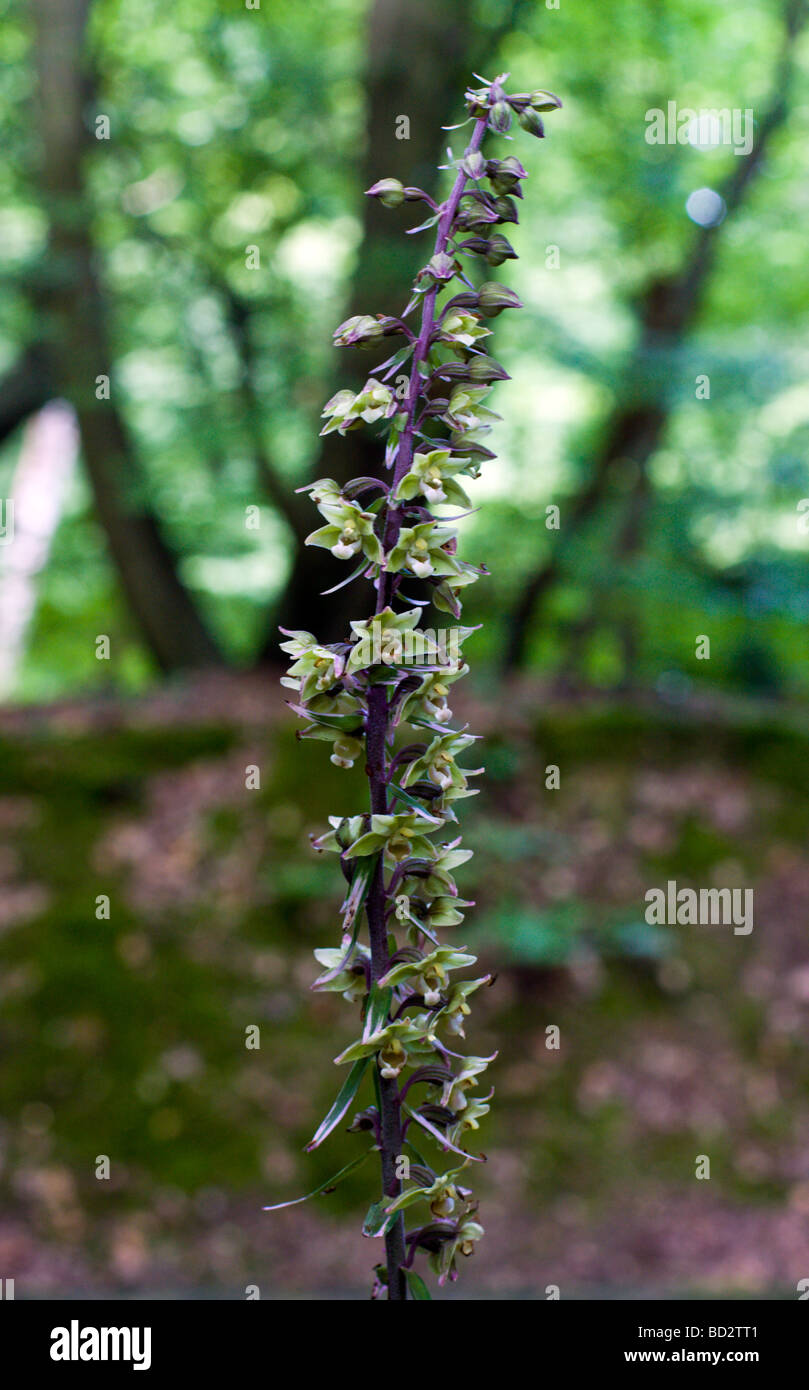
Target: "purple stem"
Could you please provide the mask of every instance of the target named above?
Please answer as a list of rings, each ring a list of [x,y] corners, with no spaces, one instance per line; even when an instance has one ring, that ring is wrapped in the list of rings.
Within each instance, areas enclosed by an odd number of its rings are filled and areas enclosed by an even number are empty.
[[[372,814],[387,814],[389,710],[386,686],[374,685],[368,691],[366,726],[367,772]],[[413,457],[414,423],[422,381],[418,368],[428,354],[435,325],[435,306],[438,290],[435,286],[424,295],[419,336],[416,341],[405,413],[407,417],[400,439],[391,488],[391,494],[408,471]],[[396,1161],[404,1145],[398,1084],[395,1078],[379,1077],[382,1185],[385,1196],[398,1197],[402,1183],[396,1172]],[[378,856],[366,903],[370,942],[370,980],[373,985],[386,971],[388,959],[386,916],[387,895],[384,880],[383,855]],[[403,1270],[406,1264],[404,1219],[401,1213],[385,1237],[389,1301],[407,1300],[407,1282]],[[468,176],[460,169],[438,224],[434,255],[444,251]],[[398,577],[384,571],[379,577],[376,614],[388,606],[397,589]],[[400,525],[400,509],[388,506],[383,534],[383,549],[387,554],[395,543]],[[486,116],[478,119],[465,156],[479,150],[487,125]]]

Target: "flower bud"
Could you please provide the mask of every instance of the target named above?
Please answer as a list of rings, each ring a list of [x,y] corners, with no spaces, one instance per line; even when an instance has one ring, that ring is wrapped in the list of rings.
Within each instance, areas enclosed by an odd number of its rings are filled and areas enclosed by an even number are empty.
[[[532,108],[537,111],[548,111],[554,109],[562,108],[562,102],[558,96],[551,92],[542,89],[531,92],[530,103]]]
[[[493,317],[499,314],[503,309],[511,307],[517,308],[522,307],[522,303],[513,291],[495,281],[488,281],[481,286],[478,297],[479,308],[486,317]]]
[[[442,283],[449,281],[455,275],[457,268],[456,262],[453,257],[444,252],[440,252],[432,257],[423,273],[429,274],[433,280]]]
[[[516,253],[506,237],[501,234],[495,234],[490,237],[484,254],[487,262],[490,266],[498,266],[508,259],[516,259]]]
[[[512,116],[511,108],[505,100],[499,100],[494,103],[489,111],[488,124],[489,129],[497,133],[506,133],[511,128]]]
[[[496,198],[493,205],[499,221],[517,223],[518,219],[516,207],[512,198],[506,195],[501,195]]]
[[[468,89],[465,95],[465,102],[468,113],[475,117],[479,117],[485,114],[488,108],[489,92],[487,87],[476,89]]]
[[[407,1054],[401,1043],[397,1038],[393,1038],[379,1051],[380,1074],[383,1078],[390,1079],[397,1077],[407,1062]]]
[[[497,380],[506,380],[510,377],[500,364],[485,355],[474,356],[466,366],[468,377],[474,382],[478,384],[484,383],[488,384]]]
[[[474,151],[468,155],[461,161],[460,168],[469,177],[476,181],[484,177],[486,172],[486,158],[478,151]]]
[[[354,761],[363,753],[363,744],[357,739],[347,735],[342,735],[335,740],[330,761],[336,766],[344,768],[352,768]]]
[[[486,162],[487,175],[493,187],[498,194],[510,192],[519,188],[519,181],[527,177],[527,172],[519,161],[513,155],[501,160],[491,159]]]
[[[377,319],[367,315],[358,315],[351,317],[342,323],[334,332],[333,337],[335,346],[348,346],[367,343],[383,335],[384,327]]]
[[[519,114],[518,120],[521,127],[529,133],[539,138],[544,138],[544,125],[540,116],[531,106]]]
[[[385,207],[397,208],[405,199],[405,191],[401,182],[394,178],[382,178],[366,191],[366,196],[378,197]]]

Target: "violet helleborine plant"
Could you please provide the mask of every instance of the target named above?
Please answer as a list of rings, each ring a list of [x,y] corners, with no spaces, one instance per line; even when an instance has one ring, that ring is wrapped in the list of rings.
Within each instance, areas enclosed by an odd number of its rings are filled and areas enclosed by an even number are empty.
[[[288,632],[282,647],[294,660],[283,683],[296,692],[295,712],[309,722],[299,735],[333,742],[332,763],[346,768],[363,757],[370,790],[370,812],[330,818],[331,829],[313,841],[316,849],[337,852],[347,885],[340,946],[314,952],[323,970],[312,988],[339,992],[362,1009],[362,1034],[334,1060],[350,1068],[343,1088],[307,1148],[315,1149],[351,1111],[368,1070],[373,1076],[376,1102],[356,1111],[349,1129],[371,1137],[374,1143],[317,1191],[324,1191],[376,1151],[381,1157],[381,1193],[366,1215],[363,1234],[384,1239],[387,1259],[377,1265],[374,1296],[430,1298],[413,1261],[424,1250],[440,1283],[457,1278],[457,1257],[470,1255],[483,1232],[465,1173],[480,1158],[465,1147],[489,1108],[490,1095],[477,1092],[492,1057],[464,1056],[454,1050],[470,1011],[469,998],[492,977],[452,980],[452,972],[475,964],[475,955],[440,942],[438,932],[464,920],[453,871],[472,856],[452,834],[456,800],[474,794],[455,759],[476,739],[451,727],[450,686],[468,671],[459,649],[471,628],[427,630],[418,626],[424,601],[406,597],[407,580],[427,581],[434,607],[459,620],[462,590],[486,570],[457,557],[456,516],[436,515],[436,508],[471,506],[461,479],[478,477],[481,461],[495,457],[481,441],[497,417],[481,403],[505,371],[486,354],[487,320],[520,303],[513,291],[490,279],[476,288],[462,266],[469,255],[495,268],[516,254],[499,227],[518,221],[516,204],[526,172],[516,157],[486,158],[480,150],[486,131],[506,136],[514,117],[532,135],[544,135],[540,113],[562,105],[550,91],[507,94],[503,75],[465,94],[473,134],[462,157],[450,163],[456,175],[448,200],[437,206],[427,193],[384,177],[367,192],[392,208],[408,200],[428,203],[432,213],[417,231],[436,226],[434,254],[418,275],[402,318],[364,315],[351,318],[334,332],[337,345],[363,347],[397,335],[406,341],[356,393],[342,389],[326,404],[324,433],[382,423],[390,482],[363,476],[342,487],[327,478],[306,488],[327,523],[306,540],[356,565],[345,584],[363,575],[377,592],[373,615],[351,622],[351,641],[322,646],[309,632]],[[407,723],[424,738],[396,749],[397,730]],[[438,296],[457,279],[462,288],[439,307]],[[421,321],[417,332],[405,322],[418,308]],[[367,945],[359,935],[363,919],[368,923]],[[405,1211],[416,1223],[406,1231]]]

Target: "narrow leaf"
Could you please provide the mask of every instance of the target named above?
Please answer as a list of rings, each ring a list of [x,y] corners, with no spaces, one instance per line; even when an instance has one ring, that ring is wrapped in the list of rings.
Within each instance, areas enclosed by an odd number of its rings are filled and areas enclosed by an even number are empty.
[[[362,718],[358,713],[344,714],[320,714],[312,711],[304,705],[298,705],[288,701],[290,709],[301,717],[311,719],[316,726],[329,728],[338,731],[353,732],[362,728]]]
[[[321,596],[328,596],[340,590],[362,574],[367,569],[370,562],[367,556],[363,556],[362,560],[358,567],[346,578],[340,581],[335,585],[325,591],[321,591]]]
[[[415,227],[407,229],[405,234],[412,235],[436,225],[440,219],[440,211]]]
[[[384,1197],[371,1205],[366,1215],[362,1229],[362,1234],[367,1237],[377,1238],[386,1234],[397,1218],[397,1212],[389,1213],[386,1209],[386,1204],[391,1199]]]
[[[351,881],[351,886],[341,909],[344,914],[343,927],[343,936],[349,935],[349,940],[338,962],[334,967],[319,978],[318,987],[321,988],[333,979],[347,967],[355,951],[361,920],[361,909],[367,896],[377,857],[369,857],[356,861],[357,867]]]
[[[386,381],[396,370],[400,366],[412,355],[414,348],[413,344],[408,344],[399,350],[376,369],[380,374],[385,369],[385,375],[380,378]]]
[[[319,1146],[347,1113],[360,1087],[369,1059],[361,1058],[354,1064],[333,1105],[321,1123],[312,1139],[306,1146],[306,1151],[311,1152]]]
[[[363,1164],[374,1150],[370,1148],[363,1154],[346,1165],[333,1176],[320,1186],[308,1194],[299,1198],[263,1207],[263,1211],[272,1211],[281,1209],[305,1202],[311,1198],[334,1189],[338,1182],[351,1171]]]
[[[376,863],[377,856],[371,856],[362,859],[358,862],[352,877],[351,886],[341,909],[344,913],[343,930],[345,932],[351,929],[367,896]]]
[[[403,1106],[407,1113],[424,1129],[434,1138],[443,1151],[452,1151],[467,1160],[474,1162],[484,1162],[483,1157],[476,1155],[472,1155],[457,1147],[443,1135],[422,1115],[408,1107]]]
[[[389,788],[392,794],[407,805],[422,818],[432,825],[437,826],[442,825],[442,818],[435,817],[428,812],[415,797],[399,785],[392,783]],[[440,789],[437,789],[437,794],[440,794]]]
[[[378,984],[374,984],[369,994],[362,1038],[366,1041],[386,1025],[388,1018],[392,996],[392,988],[381,989]]]
[[[409,922],[417,928],[421,934],[437,946],[441,944],[439,939],[435,933],[427,927],[425,923],[410,913],[408,917]]]

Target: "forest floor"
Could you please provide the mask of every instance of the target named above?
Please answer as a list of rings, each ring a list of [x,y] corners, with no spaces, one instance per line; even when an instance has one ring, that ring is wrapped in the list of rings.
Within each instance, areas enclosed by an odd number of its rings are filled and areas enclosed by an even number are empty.
[[[17,1280],[17,1297],[172,1292],[240,1297],[254,1283],[265,1297],[363,1296],[378,1248],[358,1234],[363,1205],[376,1195],[366,1167],[332,1195],[271,1215],[260,1207],[313,1189],[356,1154],[357,1137],[340,1133],[310,1157],[301,1151],[342,1079],[329,1061],[352,1032],[353,1016],[342,1000],[312,994],[313,947],[335,943],[336,866],[312,855],[306,833],[364,804],[361,774],[334,769],[322,744],[297,744],[273,674],[179,684],[133,702],[97,699],[0,712],[0,1272]],[[708,698],[673,707],[649,700],[553,699],[540,686],[521,683],[495,704],[478,694],[458,710],[485,736],[486,793],[461,807],[467,845],[478,850],[460,885],[479,904],[460,934],[499,976],[474,1013],[468,1050],[500,1053],[494,1072],[497,1095],[480,1140],[489,1160],[477,1176],[487,1240],[464,1269],[458,1297],[574,1295],[788,1297],[809,1273],[809,806],[805,797],[809,726],[795,710]],[[724,927],[647,925],[644,893],[672,879],[681,887],[754,887],[756,924],[748,936]],[[245,1029],[260,1025],[261,1049],[245,1048]],[[546,766],[560,767],[560,790],[546,789]],[[247,767],[260,768],[260,788],[245,789]],[[560,1028],[559,1050],[546,1047],[548,1026]],[[700,1155],[710,1158],[710,1179],[696,1178]],[[109,918],[95,916],[101,896],[110,898]]]

